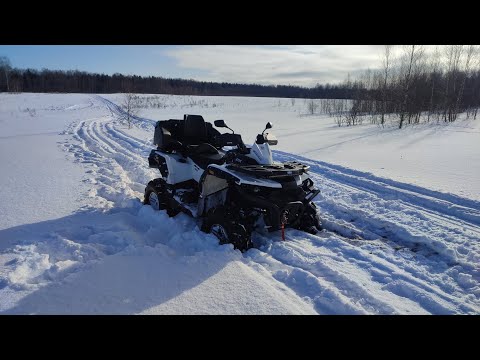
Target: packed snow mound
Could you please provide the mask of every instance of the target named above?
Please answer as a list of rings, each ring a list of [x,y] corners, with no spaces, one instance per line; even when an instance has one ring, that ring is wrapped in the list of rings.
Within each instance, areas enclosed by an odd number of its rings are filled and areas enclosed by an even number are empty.
[[[24,163],[0,174],[0,211],[11,216],[0,220],[0,313],[11,314],[474,314],[480,313],[480,200],[384,177],[378,174],[331,163],[328,157],[317,160],[296,155],[301,152],[279,147],[306,146],[298,141],[294,144],[280,132],[288,130],[288,123],[282,122],[293,110],[270,106],[274,99],[163,97],[164,107],[144,109],[130,129],[119,121],[121,95],[107,96],[22,94],[1,96],[0,125],[8,138],[0,138],[0,149],[18,149],[0,157],[1,164]],[[277,161],[296,160],[311,165],[310,173],[321,193],[315,201],[323,220],[324,230],[315,236],[288,228],[285,243],[278,233],[253,236],[257,247],[242,254],[230,245],[220,245],[214,236],[200,231],[200,222],[183,214],[172,218],[141,203],[145,184],[159,174],[148,167],[147,158],[152,146],[154,119],[177,118],[184,113],[207,114],[208,121],[225,116],[228,124],[242,133],[245,143],[250,141],[266,121],[273,121],[280,145],[274,156]],[[32,197],[21,189],[34,186],[49,195],[36,206],[29,206]],[[313,118],[299,117],[294,126],[314,127]],[[257,121],[239,121],[254,113]]]

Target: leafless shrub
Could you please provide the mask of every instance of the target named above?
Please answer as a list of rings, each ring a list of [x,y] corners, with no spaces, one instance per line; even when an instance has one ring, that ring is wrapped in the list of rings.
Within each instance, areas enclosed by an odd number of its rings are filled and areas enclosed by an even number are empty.
[[[317,103],[312,99],[310,99],[307,103],[307,108],[308,114],[312,115],[315,114],[318,108],[318,103]]]
[[[131,128],[132,121],[137,115],[139,111],[140,106],[139,105],[139,96],[136,95],[130,92],[124,94],[123,100],[121,106],[123,112],[121,112],[120,119],[128,124],[128,128]]]

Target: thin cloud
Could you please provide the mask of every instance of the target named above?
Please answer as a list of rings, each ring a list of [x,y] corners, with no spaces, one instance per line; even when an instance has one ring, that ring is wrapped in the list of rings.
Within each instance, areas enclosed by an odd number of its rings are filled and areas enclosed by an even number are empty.
[[[292,84],[304,86],[313,86],[318,83],[337,83],[343,81],[349,73],[358,72],[359,69],[376,68],[380,66],[381,45],[306,45],[264,46],[236,46],[232,45],[220,46],[186,46],[178,47],[168,50],[165,54],[176,60],[176,65],[186,70],[191,70],[192,77],[200,80],[268,84]]]

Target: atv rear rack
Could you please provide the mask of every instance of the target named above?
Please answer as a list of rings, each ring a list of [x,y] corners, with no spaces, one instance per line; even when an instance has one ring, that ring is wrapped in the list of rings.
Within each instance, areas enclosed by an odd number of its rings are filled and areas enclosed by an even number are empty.
[[[252,175],[259,177],[266,178],[271,178],[300,175],[306,172],[310,167],[295,161],[290,161],[290,162],[268,165],[244,165],[230,164],[226,166],[226,168],[235,171]]]

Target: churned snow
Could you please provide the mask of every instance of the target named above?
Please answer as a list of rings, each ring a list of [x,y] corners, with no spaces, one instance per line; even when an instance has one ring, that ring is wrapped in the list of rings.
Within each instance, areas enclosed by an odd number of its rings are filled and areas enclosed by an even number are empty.
[[[0,314],[15,314],[476,314],[480,312],[480,120],[460,120],[452,124],[415,125],[398,131],[393,125],[382,128],[370,124],[338,128],[333,119],[323,115],[307,115],[304,99],[291,99],[143,95],[144,105],[131,129],[119,121],[121,95],[51,94],[0,94]],[[155,120],[183,117],[185,113],[202,114],[208,122],[222,118],[250,144],[269,120],[279,141],[274,156],[277,161],[298,160],[311,166],[310,173],[321,193],[315,200],[325,229],[315,236],[287,228],[285,243],[278,233],[254,236],[255,248],[242,254],[230,245],[219,245],[215,236],[199,231],[201,222],[182,214],[170,219],[164,211],[157,212],[141,203],[145,184],[159,172],[148,168],[147,158],[151,147]]]

